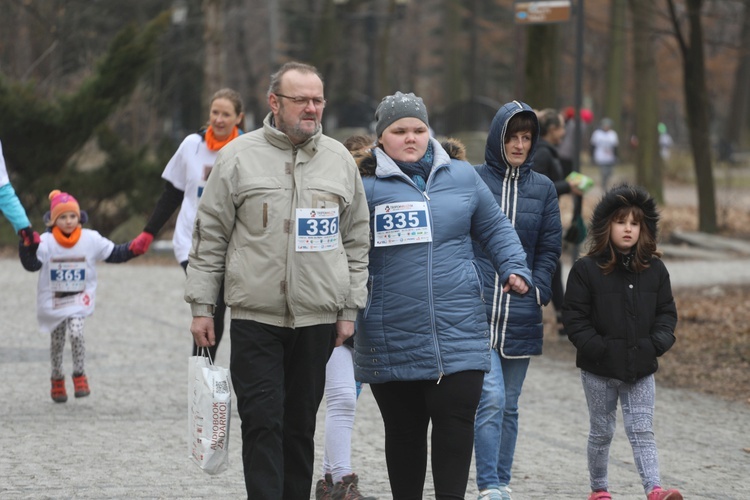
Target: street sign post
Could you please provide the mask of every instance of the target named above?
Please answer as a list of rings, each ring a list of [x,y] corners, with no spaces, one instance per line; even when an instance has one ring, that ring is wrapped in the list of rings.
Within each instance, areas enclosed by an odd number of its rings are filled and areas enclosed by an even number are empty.
[[[571,14],[571,1],[567,0],[549,0],[547,1],[518,1],[514,4],[515,8],[515,13],[514,18],[516,24],[543,24],[563,22],[569,21]]]

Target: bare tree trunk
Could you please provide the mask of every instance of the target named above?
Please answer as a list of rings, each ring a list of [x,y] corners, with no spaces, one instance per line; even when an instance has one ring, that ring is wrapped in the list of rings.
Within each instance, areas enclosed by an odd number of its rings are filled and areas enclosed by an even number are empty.
[[[750,121],[747,117],[750,113],[750,6],[745,2],[741,37],[739,48],[739,61],[735,72],[733,93],[728,117],[725,128],[724,135],[730,143],[740,145],[747,140],[746,133],[750,127]]]
[[[658,90],[658,79],[652,39],[653,32],[651,20],[655,18],[652,0],[629,0],[633,22],[634,75],[638,75],[635,79],[635,132],[638,139],[635,162],[637,182],[646,188],[657,201],[663,202],[662,163],[659,151],[657,128],[659,111]]]
[[[17,42],[15,45],[15,64],[16,74],[26,75],[31,72],[28,69],[32,67],[31,40],[29,26],[29,16],[25,8],[21,8],[19,11],[16,28],[17,30]]]
[[[272,72],[276,71],[276,67],[279,65],[278,46],[280,36],[279,35],[279,0],[268,0],[269,18],[268,22],[269,50],[269,58],[268,62]]]
[[[457,0],[449,0],[445,3],[444,20],[444,25],[445,35],[442,42],[445,52],[445,86],[446,106],[463,100],[463,83],[462,79],[465,74],[463,67],[463,61],[466,56],[459,39],[462,35],[462,25],[463,23],[461,2]]]
[[[336,48],[340,40],[341,26],[337,16],[335,4],[331,1],[326,0],[322,6],[322,13],[320,17],[320,21],[316,24],[313,34],[312,64],[317,67],[322,74],[327,77],[333,73],[336,63],[340,57],[340,53]]]
[[[225,54],[223,47],[224,22],[223,15],[223,0],[203,0],[202,7],[204,15],[204,45],[205,53],[203,77],[202,106],[207,106],[211,96],[218,90],[224,86]]]
[[[687,10],[689,30],[689,45],[682,35],[680,24],[675,9],[673,0],[668,0],[670,15],[683,58],[683,81],[690,140],[694,164],[699,206],[699,229],[704,232],[714,233],[718,230],[717,223],[714,180],[713,176],[711,148],[709,130],[709,102],[705,71],[705,61],[703,45],[703,34],[701,22],[701,7],[704,0],[687,0]]]
[[[627,135],[624,130],[622,121],[623,95],[625,55],[625,31],[627,4],[621,0],[611,0],[610,18],[611,34],[608,63],[606,70],[606,85],[604,105],[604,116],[609,117],[613,123],[612,128],[620,134],[622,145],[627,144]],[[624,151],[624,145],[619,148]]]
[[[530,25],[526,27],[527,35],[525,71],[527,84],[525,90],[524,100],[536,109],[556,107],[557,90],[559,87],[557,70],[559,58],[558,24],[547,24],[545,25]]]
[[[479,25],[480,13],[480,2],[477,0],[471,0],[470,5],[469,51],[469,66],[467,71],[469,90],[469,100],[474,100],[479,94],[478,90],[479,86],[478,68],[480,55],[479,46],[479,39],[481,36]]]

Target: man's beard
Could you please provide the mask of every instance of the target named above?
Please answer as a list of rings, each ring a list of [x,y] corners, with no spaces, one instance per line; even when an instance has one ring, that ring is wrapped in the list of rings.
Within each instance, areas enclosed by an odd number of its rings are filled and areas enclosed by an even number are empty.
[[[280,131],[284,133],[294,142],[298,144],[304,142],[316,134],[320,127],[318,122],[312,131],[303,130],[300,123],[302,119],[311,118],[315,119],[317,121],[317,115],[305,115],[295,124],[291,126],[282,121],[277,119],[276,127]]]

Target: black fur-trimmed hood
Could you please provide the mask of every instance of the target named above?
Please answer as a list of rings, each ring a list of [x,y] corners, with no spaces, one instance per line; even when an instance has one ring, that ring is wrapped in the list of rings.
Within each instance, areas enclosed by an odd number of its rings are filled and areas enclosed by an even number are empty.
[[[359,150],[352,151],[352,155],[356,161],[361,176],[375,176],[377,161],[371,147]],[[466,149],[464,145],[460,140],[453,138],[449,138],[442,141],[441,145],[451,158],[466,161]]]
[[[645,223],[648,227],[655,241],[658,237],[658,224],[660,216],[657,209],[655,201],[643,187],[631,185],[623,184],[608,190],[596,207],[591,219],[591,231],[598,234],[608,223],[610,216],[616,211],[621,208],[633,206],[637,206],[643,211],[645,218]]]

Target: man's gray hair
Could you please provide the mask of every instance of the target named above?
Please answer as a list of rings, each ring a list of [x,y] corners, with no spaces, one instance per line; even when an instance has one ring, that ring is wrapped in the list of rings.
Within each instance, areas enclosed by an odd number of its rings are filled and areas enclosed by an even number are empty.
[[[301,73],[312,73],[319,77],[323,84],[323,78],[319,71],[314,66],[298,62],[287,62],[279,68],[276,72],[271,75],[270,83],[267,95],[268,96],[279,92],[283,75],[289,71],[295,70]]]

